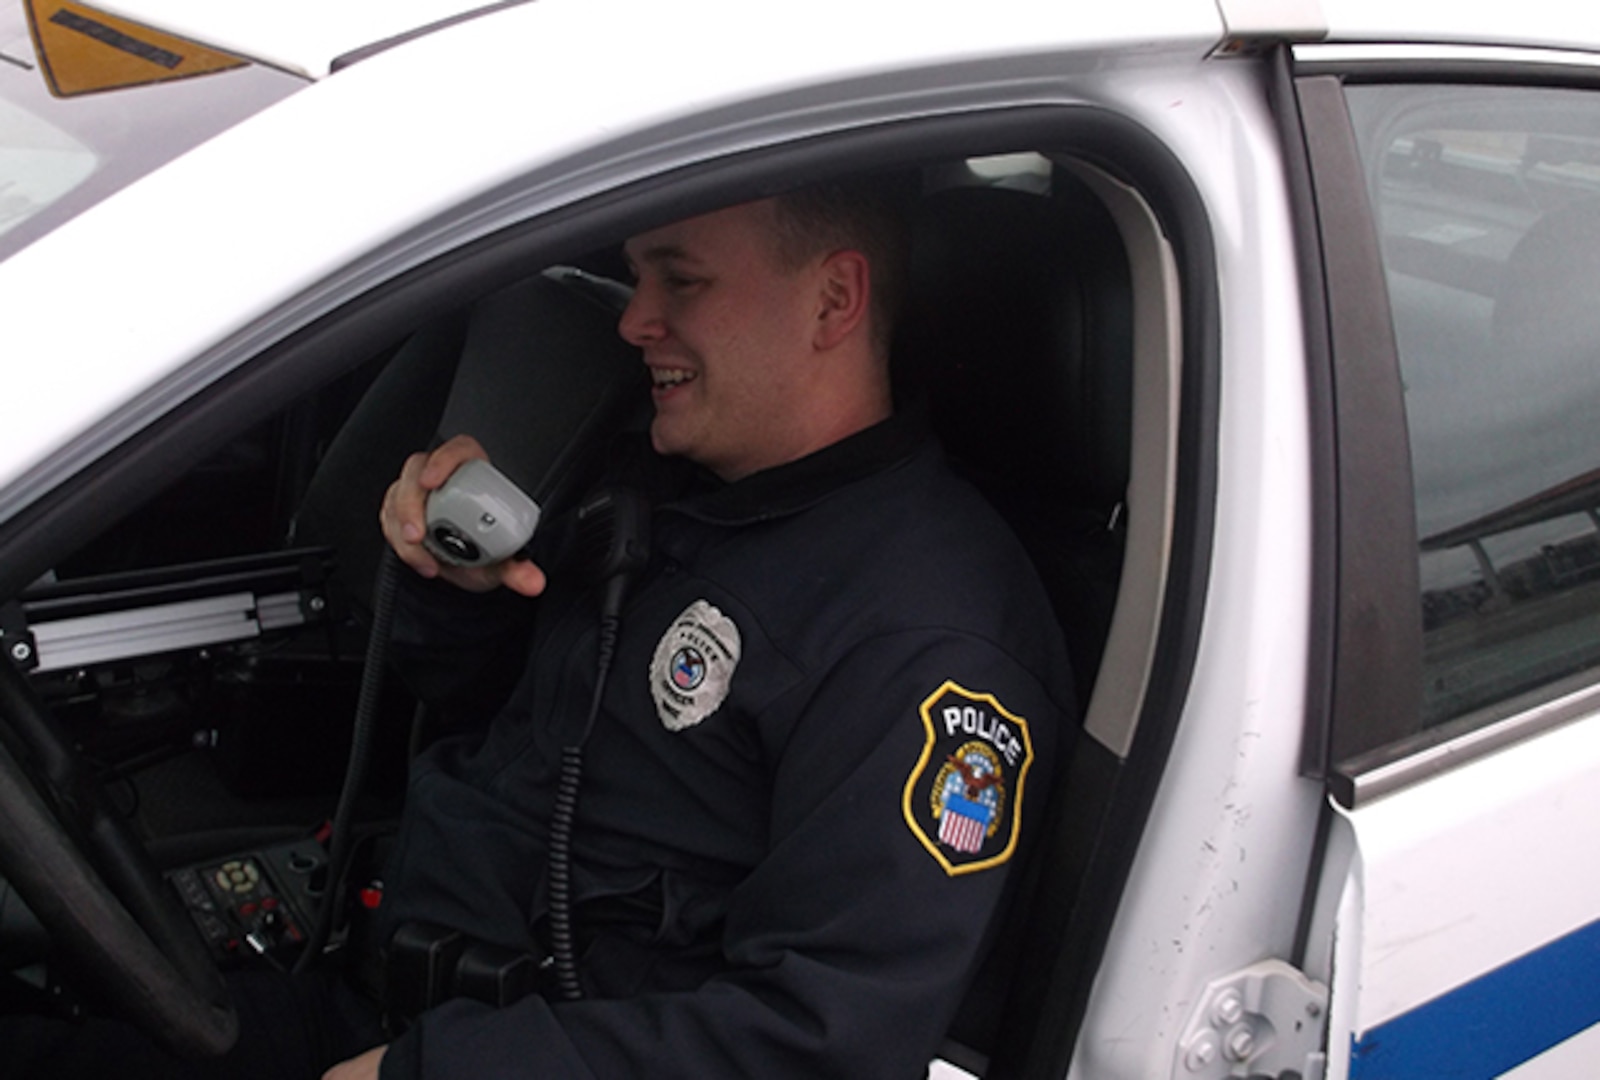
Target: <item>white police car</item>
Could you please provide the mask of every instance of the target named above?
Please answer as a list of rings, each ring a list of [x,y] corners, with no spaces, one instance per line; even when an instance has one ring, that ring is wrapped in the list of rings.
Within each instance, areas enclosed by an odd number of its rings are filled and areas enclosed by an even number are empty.
[[[1590,6],[1353,0],[737,4],[725,0],[213,4],[187,0],[4,0],[0,13],[0,621],[5,651],[0,858],[61,947],[93,956],[147,1022],[207,1037],[204,973],[172,973],[122,907],[172,930],[176,901],[100,887],[90,864],[136,862],[128,853],[82,861],[10,759],[70,741],[96,763],[114,819],[131,820],[194,908],[209,902],[205,874],[255,897],[274,881],[289,922],[201,924],[217,950],[291,945],[315,899],[320,852],[274,828],[324,811],[343,764],[338,732],[357,666],[339,638],[363,557],[342,539],[373,505],[352,494],[388,478],[350,465],[337,436],[399,453],[438,428],[452,376],[401,395],[433,412],[402,417],[356,405],[407,337],[533,271],[604,302],[616,241],[642,227],[830,174],[915,167],[923,180],[913,292],[899,359],[928,395],[945,439],[1018,526],[1063,613],[1086,686],[1086,732],[1033,868],[1038,876],[945,1051],[950,1063],[990,1077],[1585,1077],[1600,1054],[1600,241],[1600,16]],[[0,898],[4,999],[86,1000],[8,892]],[[48,713],[68,735],[28,741]]]

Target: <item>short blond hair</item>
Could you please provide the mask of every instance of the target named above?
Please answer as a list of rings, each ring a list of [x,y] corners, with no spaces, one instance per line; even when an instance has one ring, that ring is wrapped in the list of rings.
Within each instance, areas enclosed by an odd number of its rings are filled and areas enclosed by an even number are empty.
[[[906,220],[907,184],[900,177],[874,176],[815,184],[778,195],[772,201],[775,239],[779,264],[792,271],[817,256],[840,250],[854,250],[866,257],[870,269],[872,334],[875,348],[886,358],[903,299],[909,259],[909,238]]]

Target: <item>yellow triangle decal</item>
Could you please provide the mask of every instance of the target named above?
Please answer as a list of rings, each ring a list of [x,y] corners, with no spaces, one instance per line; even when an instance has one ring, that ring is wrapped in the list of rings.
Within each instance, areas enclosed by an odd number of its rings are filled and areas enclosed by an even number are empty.
[[[81,5],[60,0],[25,0],[35,45],[52,94],[66,97],[187,78],[244,66],[248,61]]]

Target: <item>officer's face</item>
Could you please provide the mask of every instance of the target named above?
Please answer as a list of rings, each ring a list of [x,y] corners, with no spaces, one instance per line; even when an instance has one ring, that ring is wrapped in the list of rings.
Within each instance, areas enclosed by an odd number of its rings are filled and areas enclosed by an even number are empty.
[[[801,444],[802,417],[817,395],[808,392],[808,375],[814,380],[816,364],[807,364],[814,332],[817,284],[815,267],[784,269],[777,260],[769,203],[755,203],[734,207],[641,234],[628,242],[624,249],[637,278],[637,289],[618,326],[623,338],[642,349],[652,378],[655,415],[650,434],[657,452],[686,456],[730,481],[804,455],[814,447]]]

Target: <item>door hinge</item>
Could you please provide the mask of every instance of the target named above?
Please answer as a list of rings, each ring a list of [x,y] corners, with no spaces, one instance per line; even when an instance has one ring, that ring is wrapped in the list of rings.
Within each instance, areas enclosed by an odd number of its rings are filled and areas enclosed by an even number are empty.
[[[1217,1080],[1234,1077],[1271,1077],[1277,1080],[1322,1080],[1325,1072],[1328,989],[1283,961],[1269,959],[1209,983],[1200,997],[1181,1038],[1172,1075],[1175,1080]]]

